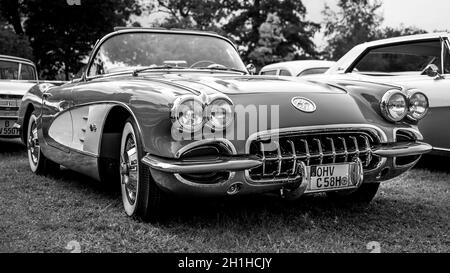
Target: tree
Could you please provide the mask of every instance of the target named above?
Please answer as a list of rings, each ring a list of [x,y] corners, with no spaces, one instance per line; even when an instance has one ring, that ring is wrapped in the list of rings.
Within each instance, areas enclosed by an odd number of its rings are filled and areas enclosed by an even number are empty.
[[[383,20],[382,16],[377,13],[382,5],[381,1],[375,0],[340,0],[337,4],[339,10],[333,11],[328,5],[323,12],[325,16],[325,35],[328,40],[328,44],[325,50],[324,55],[330,59],[337,60],[355,46],[361,43],[377,39],[379,34],[378,30]]]
[[[38,0],[0,0],[0,6],[2,13],[14,28],[15,32],[19,34],[24,32],[29,38],[37,64],[43,78],[53,79],[62,72],[66,81],[83,66],[83,62],[86,58],[96,40],[112,30],[114,26],[122,26],[129,23],[130,16],[134,14],[141,15],[141,6],[139,0],[104,0],[100,1],[86,0],[79,1],[80,5],[70,5],[67,0],[52,1]]]
[[[214,0],[187,0],[183,1],[175,0],[159,0],[151,7],[156,11],[166,13],[168,16],[164,22],[160,26],[168,28],[196,29],[201,30],[207,30],[220,32],[220,20],[230,14],[238,1],[230,0],[232,1]]]
[[[238,45],[244,60],[257,62],[262,64],[269,60],[263,61],[260,54],[265,50],[260,43],[265,39],[260,37],[261,25],[265,24],[269,14],[274,14],[279,20],[279,34],[282,38],[279,43],[271,45],[271,52],[282,59],[314,57],[316,53],[312,38],[319,29],[319,25],[305,20],[306,10],[301,1],[295,0],[188,0],[184,1],[170,0],[158,0],[154,10],[165,12],[168,16],[161,26],[166,27],[190,28],[215,31],[232,39]]]
[[[21,5],[20,6],[19,0],[0,0],[0,16],[3,16],[13,27],[16,34],[20,35],[24,34],[24,32],[21,23],[21,13],[20,9]]]
[[[275,14],[268,14],[266,21],[259,27],[259,38],[258,45],[249,55],[249,57],[257,67],[262,67],[267,64],[272,63],[279,62],[283,60],[291,60],[294,56],[284,57],[276,55],[276,50],[279,45],[285,40],[281,31],[281,22],[279,17]]]
[[[274,54],[283,59],[294,59],[315,57],[317,53],[312,39],[320,26],[305,19],[306,9],[300,0],[246,0],[244,1],[237,1],[236,11],[231,16],[229,22],[223,26],[224,31],[230,35],[240,47],[244,60],[252,60],[250,56],[255,49],[260,46],[260,26],[265,23],[269,14],[275,14],[279,19],[278,28],[280,33],[281,41],[272,48]]]
[[[395,37],[406,36],[410,35],[423,34],[427,33],[427,31],[425,30],[414,27],[405,27],[404,25],[400,25],[400,26],[395,28],[393,27],[386,27],[378,32],[377,38],[379,39],[383,39]]]
[[[14,32],[11,28],[4,23],[0,22],[0,53],[5,55],[9,55],[19,57],[30,59],[33,59],[33,55],[29,40],[25,35],[19,35]]]

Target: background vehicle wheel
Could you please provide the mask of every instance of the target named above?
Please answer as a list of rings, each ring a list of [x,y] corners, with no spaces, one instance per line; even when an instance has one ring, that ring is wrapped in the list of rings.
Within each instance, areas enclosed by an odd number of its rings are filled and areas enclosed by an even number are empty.
[[[27,131],[27,149],[29,164],[32,171],[33,172],[40,175],[44,175],[58,172],[60,166],[56,163],[46,158],[44,154],[42,154],[39,141],[37,127],[37,118],[35,112],[33,112],[29,119]]]
[[[343,205],[347,205],[366,206],[371,202],[376,195],[380,185],[380,183],[363,183],[359,188],[353,191],[347,192],[330,192],[326,195],[333,201],[339,204]]]
[[[157,186],[151,177],[149,168],[145,165],[141,163],[140,159],[144,156],[143,146],[140,138],[137,133],[137,127],[133,119],[128,119],[125,123],[122,135],[120,153],[120,166],[122,199],[124,208],[128,216],[137,217],[145,221],[158,221],[161,217],[162,213],[164,194]]]

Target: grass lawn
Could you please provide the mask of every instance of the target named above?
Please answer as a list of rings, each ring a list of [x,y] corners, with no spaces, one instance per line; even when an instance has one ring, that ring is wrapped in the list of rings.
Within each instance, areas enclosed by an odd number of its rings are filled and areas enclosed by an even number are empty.
[[[0,252],[66,252],[67,243],[74,240],[80,243],[82,252],[367,252],[367,244],[372,241],[380,242],[382,252],[450,252],[450,159],[441,159],[427,158],[422,165],[402,177],[382,185],[381,190],[372,204],[366,209],[347,209],[335,207],[324,196],[313,196],[291,203],[272,197],[248,197],[224,200],[180,200],[174,205],[177,209],[171,219],[156,225],[136,221],[127,217],[123,211],[119,193],[107,193],[89,179],[65,169],[57,178],[35,176],[30,172],[24,148],[11,142],[0,142]]]

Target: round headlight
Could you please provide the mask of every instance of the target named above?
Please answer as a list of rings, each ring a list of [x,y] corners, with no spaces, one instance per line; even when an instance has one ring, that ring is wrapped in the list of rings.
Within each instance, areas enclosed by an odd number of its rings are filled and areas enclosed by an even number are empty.
[[[386,119],[390,121],[396,122],[400,121],[405,118],[408,113],[408,100],[406,96],[401,92],[397,90],[388,91],[382,98],[381,107],[382,112]]]
[[[429,103],[428,99],[426,95],[420,92],[415,92],[410,95],[409,99],[408,114],[408,118],[409,118],[413,120],[419,120],[423,118],[424,118],[428,111],[429,107]]]
[[[176,102],[172,111],[172,118],[174,119],[174,123],[178,126],[180,130],[187,132],[194,132],[202,129],[203,123],[203,102],[193,98],[189,98],[182,101]]]
[[[216,129],[220,130],[228,127],[232,123],[234,116],[233,106],[228,100],[222,99],[216,99],[208,106],[209,110],[208,113],[208,117],[209,121],[208,125]]]

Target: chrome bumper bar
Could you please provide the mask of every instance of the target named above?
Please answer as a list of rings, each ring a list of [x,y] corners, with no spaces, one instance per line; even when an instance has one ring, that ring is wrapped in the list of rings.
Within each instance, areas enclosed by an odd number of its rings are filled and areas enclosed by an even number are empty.
[[[399,143],[385,144],[378,147],[373,150],[373,154],[377,156],[390,158],[397,157],[412,156],[424,154],[429,152],[433,149],[431,145],[425,143],[419,142],[410,143],[409,141],[404,143]]]
[[[165,159],[147,154],[142,160],[143,163],[154,169],[166,172],[183,174],[184,173],[205,173],[231,171],[242,171],[255,168],[261,166],[262,164],[258,157],[247,156],[243,157],[230,157],[232,156],[224,157],[217,157],[213,158],[209,157],[199,157],[194,160],[187,160]]]
[[[185,160],[175,159],[167,159],[147,154],[142,160],[144,164],[154,169],[165,172],[170,173],[186,174],[187,173],[200,173],[223,172],[231,171],[232,172],[249,170],[261,166],[263,163],[262,159],[256,156],[235,156],[213,157],[198,157],[194,159]],[[372,154],[378,156],[388,158],[411,156],[424,154],[429,152],[432,150],[432,146],[421,142],[416,142],[414,143],[400,143],[384,144],[372,149]]]

